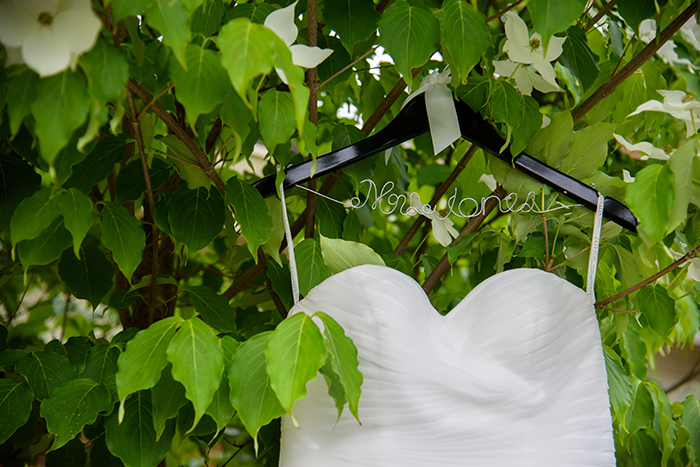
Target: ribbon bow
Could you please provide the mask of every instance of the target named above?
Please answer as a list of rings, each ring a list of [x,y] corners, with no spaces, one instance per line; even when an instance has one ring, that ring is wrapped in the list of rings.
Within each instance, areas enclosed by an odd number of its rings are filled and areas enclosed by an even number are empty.
[[[414,98],[420,94],[425,93],[426,108],[435,155],[446,148],[461,136],[460,128],[452,92],[447,85],[452,81],[451,72],[448,65],[442,72],[435,72],[427,75],[422,81],[418,89],[409,95],[403,104],[402,108]],[[385,155],[387,164],[390,156],[390,149]]]

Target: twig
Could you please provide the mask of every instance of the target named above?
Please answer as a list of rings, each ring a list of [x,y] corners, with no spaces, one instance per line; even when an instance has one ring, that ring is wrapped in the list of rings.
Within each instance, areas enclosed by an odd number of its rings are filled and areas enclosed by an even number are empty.
[[[590,246],[587,246],[578,253],[559,264],[550,269],[550,272],[555,270],[571,261],[576,258],[590,249]]]
[[[616,74],[618,69],[621,64],[624,57],[629,48],[632,43],[632,39],[630,39],[625,47],[621,56],[611,74],[611,78]],[[635,35],[633,38],[636,37]]]
[[[64,312],[62,323],[60,341],[62,344],[64,341],[65,331],[67,324],[67,317],[69,309],[70,302],[71,300],[71,296],[70,292],[68,292],[65,297]]]
[[[698,253],[698,248],[697,248],[690,251],[685,255],[670,265],[648,278],[635,285],[632,286],[606,299],[600,301],[595,304],[595,308],[603,308],[604,306],[614,302],[650,284],[679,266],[696,257]]]
[[[221,466],[224,467],[235,457],[240,453],[243,448],[251,442],[252,442],[252,438],[251,440],[249,440],[242,445],[239,446],[237,451]]]
[[[545,262],[544,269],[545,271],[549,271],[549,266],[550,260],[549,255],[549,251],[548,234],[546,222],[546,215],[545,213],[541,213],[541,215],[543,223],[543,227],[545,243]]]
[[[611,94],[624,80],[630,76],[657,52],[680,28],[684,24],[690,19],[697,10],[698,6],[697,2],[694,2],[687,8],[662,31],[657,40],[652,41],[638,54],[633,57],[621,70],[602,85],[585,101],[576,108],[572,113],[573,121],[577,122],[589,111],[603,99]]]
[[[309,112],[309,120],[314,126],[318,127],[318,79],[317,68],[315,67],[308,70],[307,75],[307,86],[310,91],[310,95],[308,104]],[[316,0],[308,0],[307,5],[308,35],[308,45],[312,47],[317,45],[317,34],[318,24],[316,10]],[[314,219],[316,207],[316,194],[313,192],[307,192],[307,211],[305,227],[305,238],[314,238]],[[308,187],[312,190],[316,191],[316,180],[313,179],[308,182]],[[313,159],[313,155],[308,156]]]
[[[31,275],[29,280],[26,285],[22,295],[14,311],[8,318],[6,325],[10,324],[18,312],[20,308],[27,293],[28,289],[32,282],[34,276],[37,270],[38,266],[35,267]]]
[[[501,10],[495,14],[487,18],[486,21],[487,23],[493,20],[501,17],[502,15],[516,7],[524,1],[525,0],[519,0]]]
[[[700,354],[696,360],[692,368],[685,377],[664,391],[668,394],[684,384],[691,380],[700,373],[700,369],[698,368],[700,365]]]
[[[266,287],[282,319],[286,319],[288,312],[286,308],[282,302],[279,296],[274,290],[272,286],[271,280],[267,274],[267,268],[265,268],[265,281]]]
[[[615,312],[632,313],[638,313],[641,311],[637,309],[632,310],[620,309],[605,307],[601,307],[601,309],[602,309]]]
[[[583,29],[583,32],[586,33],[592,28],[593,28],[598,21],[612,9],[616,2],[616,0],[612,0],[606,4],[587,24]]]
[[[151,273],[151,280],[149,308],[151,314],[155,313],[156,294],[158,263],[158,229],[155,220],[155,210],[154,205],[155,203],[150,175],[138,118],[133,118],[136,114],[134,99],[132,90],[127,87],[127,98],[132,118],[131,122],[136,136],[141,163],[146,185],[147,196],[149,207],[148,211],[150,216],[152,244]]]
[[[201,166],[190,161],[185,160],[164,152],[157,149],[154,149],[155,152],[162,155],[172,159],[176,160],[185,164],[190,165],[199,169],[204,170]]]
[[[225,189],[225,185],[223,181],[215,170],[213,166],[206,156],[193,140],[161,106],[157,102],[153,102],[152,108],[154,112],[168,127],[187,147],[193,154],[206,174],[212,179],[219,190],[224,193]],[[152,97],[134,81],[130,78],[127,85],[143,102],[152,102]]]
[[[379,4],[377,5],[376,10],[376,11],[380,13],[380,14],[384,12],[391,0],[381,0]]]
[[[139,114],[137,120],[140,121],[143,116],[152,105],[166,93],[170,90],[174,88],[174,84],[172,83],[169,85],[154,98],[151,102],[147,102],[145,106]]]
[[[476,232],[485,219],[507,194],[503,187],[499,185],[490,196],[485,204],[483,212],[476,216],[471,218],[454,241],[453,245],[465,235]],[[448,256],[446,253],[433,270],[422,286],[426,294],[430,294],[434,287],[449,269],[449,263]],[[498,198],[498,200],[494,199],[494,196]]]
[[[329,82],[337,77],[370,55],[375,51],[378,46],[375,46],[368,51],[360,57],[355,60],[327,79],[318,86],[321,88]]]
[[[478,146],[472,144],[449,176],[437,189],[429,203],[430,206],[436,206],[438,201],[447,191],[464,169],[473,155],[478,150]],[[400,255],[405,250],[412,239],[419,230],[422,225],[428,218],[424,216],[417,216],[417,218],[394,250],[394,254]]]

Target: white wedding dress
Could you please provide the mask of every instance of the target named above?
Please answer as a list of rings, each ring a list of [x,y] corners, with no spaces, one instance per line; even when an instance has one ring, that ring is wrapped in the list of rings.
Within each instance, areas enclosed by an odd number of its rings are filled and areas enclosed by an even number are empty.
[[[336,426],[337,412],[322,375],[308,384],[308,397],[297,402],[292,410],[301,427],[297,430],[286,415],[282,425],[281,467],[409,467],[497,466],[514,467],[614,466],[615,458],[605,365],[597,321],[591,300],[585,292],[555,275],[534,269],[520,269],[500,273],[483,282],[446,316],[441,316],[431,305],[424,292],[412,278],[388,267],[364,265],[338,273],[315,288],[292,311],[310,314],[323,310],[339,322],[355,343],[364,379],[359,408],[360,426],[346,408]]]

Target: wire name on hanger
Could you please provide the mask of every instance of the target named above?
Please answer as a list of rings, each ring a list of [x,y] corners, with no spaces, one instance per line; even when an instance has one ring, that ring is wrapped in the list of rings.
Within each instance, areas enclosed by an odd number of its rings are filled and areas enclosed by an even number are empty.
[[[420,214],[427,216],[435,215],[439,220],[443,220],[452,215],[462,218],[470,218],[478,216],[486,212],[486,204],[490,198],[499,201],[499,209],[501,213],[534,213],[539,214],[551,212],[563,209],[568,209],[581,204],[567,205],[557,201],[557,206],[542,210],[537,207],[535,191],[530,191],[525,200],[518,206],[518,193],[510,193],[501,200],[495,195],[484,196],[479,203],[475,198],[466,197],[457,202],[457,188],[455,188],[454,194],[447,199],[446,209],[441,209],[422,203],[418,193],[414,192],[400,193],[392,193],[396,184],[392,181],[387,181],[379,191],[375,182],[370,179],[363,179],[360,184],[367,183],[369,187],[367,195],[363,201],[357,195],[345,203],[316,192],[313,193],[352,209],[360,209],[373,199],[369,206],[373,210],[377,209],[385,215],[389,215],[398,209],[400,214],[404,216],[413,216]],[[308,191],[313,191],[301,185],[297,186]],[[472,209],[468,214],[463,211],[468,208]],[[383,202],[388,206],[386,211]]]

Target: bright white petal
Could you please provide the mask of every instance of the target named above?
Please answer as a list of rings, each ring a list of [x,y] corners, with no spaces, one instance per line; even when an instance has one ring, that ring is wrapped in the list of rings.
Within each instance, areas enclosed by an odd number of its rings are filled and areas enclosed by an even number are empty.
[[[30,36],[40,29],[40,25],[36,18],[31,16],[23,9],[18,7],[13,2],[3,1],[0,4],[0,40],[6,47],[21,47],[22,43]]]
[[[656,91],[664,97],[664,104],[669,105],[675,104],[679,105],[683,104],[683,100],[686,96],[686,92],[675,90],[665,90],[661,89]]]
[[[503,51],[507,53],[508,57],[511,61],[527,64],[531,64],[535,58],[534,54],[533,54],[529,43],[526,45],[522,45],[511,40],[507,40],[503,47]]]
[[[645,111],[650,111],[667,112],[662,103],[658,101],[654,100],[650,100],[638,106],[636,110],[628,115],[628,117],[638,114]]]
[[[22,57],[26,64],[38,73],[43,77],[54,75],[67,69],[70,64],[70,50],[67,44],[55,36],[51,31],[46,28],[42,28],[35,34],[27,39],[22,46]]]
[[[700,26],[696,24],[690,27],[683,26],[680,30],[681,35],[685,41],[692,45],[696,50],[696,51],[700,51],[700,43],[698,40],[698,36],[700,36]]]
[[[635,181],[635,178],[631,176],[630,172],[626,169],[623,169],[623,181],[626,183],[631,183]]]
[[[61,38],[64,42],[68,44],[71,52],[79,55],[91,49],[94,45],[100,30],[102,26],[100,21],[90,9],[71,9],[57,14],[51,27],[55,35]]]
[[[557,92],[562,89],[557,85],[555,80],[555,84],[550,83],[541,76],[528,70],[528,71],[532,85],[538,90],[543,93],[553,92]]]
[[[512,74],[513,78],[516,82],[519,92],[523,95],[531,95],[533,87],[532,81],[531,79],[532,75],[529,71],[526,66],[521,66]]]
[[[482,174],[479,180],[480,183],[483,183],[487,185],[487,186],[491,191],[495,191],[497,186],[497,183],[493,175],[489,174]]]
[[[641,22],[639,26],[639,35],[640,39],[646,43],[648,43],[656,37],[656,24],[655,20],[651,19],[646,19]]]
[[[630,143],[624,138],[622,136],[617,134],[613,134],[614,138],[626,149],[631,152],[636,151],[649,155],[649,157],[659,160],[668,160],[669,156],[664,150],[656,147],[652,144],[648,142],[642,142],[635,144]]]
[[[505,61],[506,60],[500,61],[495,60],[491,62],[495,68],[495,72],[499,75],[505,77],[510,77],[515,70],[518,65],[515,62]]]
[[[519,45],[529,45],[530,38],[526,24],[515,11],[510,11],[505,14],[505,30],[507,38],[511,41],[513,41]]]
[[[694,281],[699,282],[700,282],[700,260],[696,259],[693,259],[688,269],[688,278]]]
[[[53,16],[58,11],[59,5],[59,0],[11,0],[18,7],[22,9],[35,20],[37,19],[40,13],[45,12]]]
[[[276,67],[275,69],[280,78],[285,84],[289,84],[286,75],[282,69]]]
[[[544,80],[550,84],[550,85],[555,86],[558,90],[559,88],[556,82],[556,74],[550,62],[543,59],[532,62],[533,67],[537,70]]]
[[[545,59],[546,61],[550,62],[558,58],[562,54],[563,50],[563,44],[567,38],[563,37],[552,36],[549,42]]]
[[[58,13],[72,9],[91,10],[91,4],[90,0],[59,0],[57,13]],[[50,0],[48,1],[54,1]]]
[[[333,49],[322,49],[318,47],[311,47],[301,44],[296,44],[289,47],[292,55],[292,60],[294,64],[306,68],[313,68],[322,62],[333,53]]]
[[[293,44],[297,37],[298,33],[298,29],[294,21],[295,19],[295,8],[298,0],[292,4],[284,8],[279,9],[269,14],[263,24],[277,34],[287,46]]]
[[[443,246],[447,247],[451,244],[452,240],[452,236],[450,231],[443,221],[436,220],[432,220],[432,232],[435,240]],[[448,218],[446,220],[451,223]],[[451,231],[454,231],[453,227]]]
[[[551,123],[551,119],[548,116],[544,115],[542,117],[543,119],[541,127],[541,129],[546,127]]]

